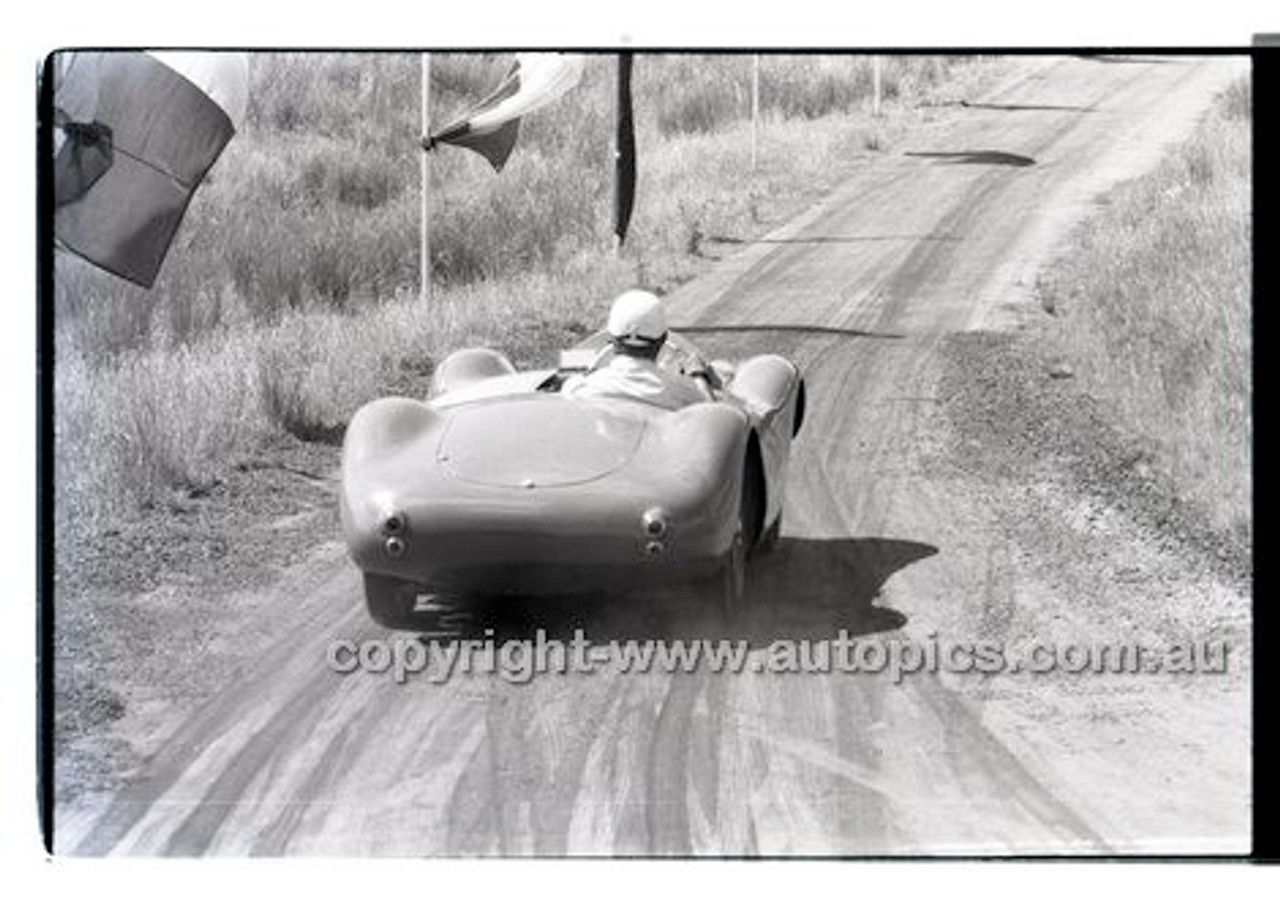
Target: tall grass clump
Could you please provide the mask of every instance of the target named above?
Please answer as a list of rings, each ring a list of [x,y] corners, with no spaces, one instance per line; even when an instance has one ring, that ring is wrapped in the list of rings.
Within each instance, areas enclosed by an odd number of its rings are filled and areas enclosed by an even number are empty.
[[[55,370],[55,449],[54,478],[59,521],[86,528],[124,517],[140,508],[162,504],[174,494],[204,491],[232,456],[251,447],[269,429],[255,401],[253,348],[241,338],[223,336],[208,339],[197,347],[184,346],[173,350],[129,351],[106,363],[95,364],[87,359],[60,355]]]
[[[1152,440],[1181,493],[1204,507],[1217,526],[1245,539],[1251,536],[1251,166],[1250,86],[1247,77],[1227,89],[1196,133],[1153,173],[1116,191],[1105,211],[1076,234],[1074,251],[1058,265],[1047,283],[1047,308],[1063,315],[1062,337],[1089,377],[1139,433]]]
[[[643,67],[662,84],[662,103],[656,106],[656,127],[661,136],[714,133],[750,116],[753,54],[683,54],[641,58]],[[812,119],[857,110],[869,104],[874,92],[873,56],[855,54],[765,55],[759,55],[761,116],[787,120]],[[919,97],[947,79],[953,66],[964,57],[882,56],[882,99],[889,102],[905,95]]]

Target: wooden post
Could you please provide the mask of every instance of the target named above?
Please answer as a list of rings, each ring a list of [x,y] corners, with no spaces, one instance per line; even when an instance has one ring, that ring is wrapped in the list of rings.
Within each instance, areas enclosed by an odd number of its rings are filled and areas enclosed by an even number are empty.
[[[429,209],[429,191],[430,175],[429,152],[423,147],[421,154],[420,175],[421,179],[420,202],[420,302],[425,304],[429,297],[430,276]],[[424,137],[429,135],[430,61],[430,53],[422,53],[421,58],[421,111],[422,133]]]
[[[622,247],[634,207],[636,182],[636,150],[631,88],[633,59],[631,52],[618,53],[616,120],[614,151],[615,161],[614,212],[615,254],[621,256]]]

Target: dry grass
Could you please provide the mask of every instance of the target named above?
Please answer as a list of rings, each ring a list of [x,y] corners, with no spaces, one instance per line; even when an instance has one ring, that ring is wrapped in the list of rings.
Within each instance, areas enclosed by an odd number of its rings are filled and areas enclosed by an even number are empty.
[[[811,119],[868,108],[873,92],[873,58],[868,55],[769,55],[760,56],[760,111],[764,117],[790,120]],[[654,112],[654,123],[660,136],[715,133],[748,116],[753,55],[683,55],[659,57],[649,65],[659,67],[665,85],[683,87]],[[882,61],[882,99],[890,104],[901,97],[916,101],[947,80],[963,57],[927,56],[883,56]]]
[[[1061,317],[1059,335],[1086,381],[1118,409],[1124,421],[1155,444],[1163,468],[1171,474],[1180,492],[1206,509],[1217,527],[1249,539],[1252,520],[1251,497],[1251,123],[1249,82],[1243,80],[1227,91],[1191,140],[1169,157],[1154,173],[1115,192],[1104,212],[1077,234],[1074,249],[1051,274],[1044,290],[1044,306]]]
[[[60,354],[56,370],[55,483],[59,516],[77,523],[94,523],[126,514],[135,507],[154,505],[171,493],[202,489],[231,454],[244,448],[270,428],[254,401],[253,347],[241,336],[208,337],[198,346],[124,353],[106,365]]]

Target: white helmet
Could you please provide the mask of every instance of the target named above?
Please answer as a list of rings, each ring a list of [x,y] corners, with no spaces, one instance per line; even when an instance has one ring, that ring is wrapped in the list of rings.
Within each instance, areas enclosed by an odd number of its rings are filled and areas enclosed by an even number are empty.
[[[608,333],[618,342],[626,346],[647,347],[659,344],[666,338],[667,326],[662,303],[655,294],[642,290],[629,290],[620,295],[613,304],[607,326]]]

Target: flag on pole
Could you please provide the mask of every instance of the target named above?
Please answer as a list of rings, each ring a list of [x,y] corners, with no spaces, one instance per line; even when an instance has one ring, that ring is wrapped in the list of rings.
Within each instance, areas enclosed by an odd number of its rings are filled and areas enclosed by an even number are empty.
[[[64,247],[100,267],[141,286],[151,288],[195,190],[226,146],[246,106],[248,75],[247,57],[239,53],[167,52],[61,52],[50,60],[54,83],[54,235]]]
[[[501,171],[514,147],[521,117],[554,101],[579,84],[584,65],[584,56],[579,54],[539,53],[518,53],[512,67],[497,88],[470,111],[423,139],[423,147],[430,151],[438,144],[451,144],[469,148],[485,157],[496,171]]]
[[[625,240],[634,204],[637,169],[631,86],[632,55],[629,51],[618,56],[617,103],[617,121],[615,145],[615,178],[614,193],[615,233],[619,249]]]

